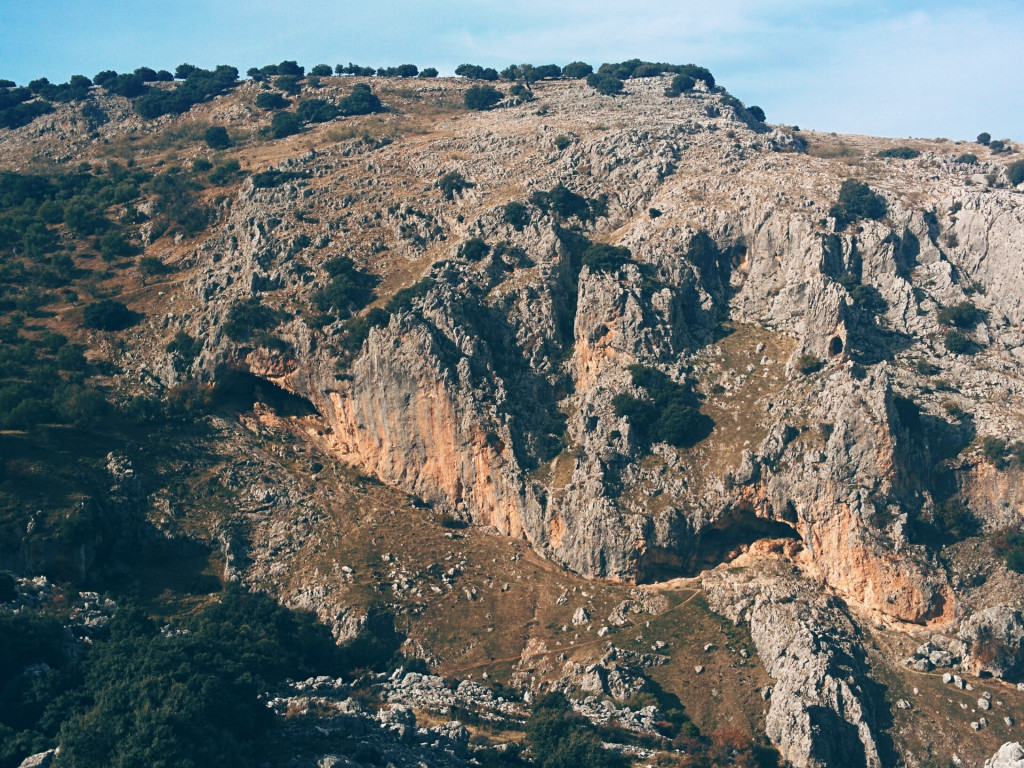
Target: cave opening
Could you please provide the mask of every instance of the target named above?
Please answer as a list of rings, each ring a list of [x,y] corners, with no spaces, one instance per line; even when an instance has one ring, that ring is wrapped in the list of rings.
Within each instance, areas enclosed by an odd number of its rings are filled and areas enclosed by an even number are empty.
[[[766,539],[778,539],[801,540],[800,535],[794,527],[786,522],[760,517],[749,507],[736,507],[699,533],[688,554],[674,554],[662,549],[651,550],[647,552],[641,568],[644,582],[663,581],[680,577],[694,577],[721,564],[730,562],[747,550],[754,542]]]
[[[829,346],[829,352],[831,356],[835,356],[841,354],[844,348],[844,344],[842,340],[839,336],[836,336],[831,339]]]
[[[314,415],[318,413],[312,402],[246,370],[232,368],[219,371],[213,390],[213,401],[215,405],[231,410],[244,411],[252,409],[257,402],[264,404],[281,417],[300,417]]]

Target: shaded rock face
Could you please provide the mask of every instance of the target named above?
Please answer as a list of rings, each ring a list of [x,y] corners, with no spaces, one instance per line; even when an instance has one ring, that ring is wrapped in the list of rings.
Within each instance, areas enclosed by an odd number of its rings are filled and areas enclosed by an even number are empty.
[[[761,661],[775,681],[766,718],[766,733],[779,748],[783,758],[797,768],[822,768],[839,765],[874,767],[886,764],[884,745],[878,743],[884,723],[884,702],[870,679],[868,661],[857,630],[841,604],[807,581],[793,565],[777,560],[751,559],[745,569],[718,568],[703,575],[702,583],[713,609],[737,623],[748,624]]]
[[[1005,605],[999,605],[975,613],[962,623],[960,629],[960,639],[967,645],[967,654],[964,660],[965,665],[976,674],[989,675],[1010,680],[1019,680],[1024,674],[1024,618],[1020,611]]]
[[[957,612],[956,600],[916,535],[914,521],[929,518],[937,507],[936,468],[951,446],[967,443],[978,429],[1006,429],[1006,414],[981,403],[971,424],[953,420],[912,364],[926,357],[963,393],[996,385],[1017,396],[1024,389],[994,351],[1020,349],[1017,240],[1024,229],[1012,191],[969,188],[947,156],[935,154],[893,178],[884,162],[864,170],[889,203],[888,217],[836,232],[826,213],[842,182],[838,173],[814,158],[777,151],[791,143],[784,133],[755,133],[724,104],[711,119],[721,95],[702,93],[667,104],[656,80],[633,83],[617,128],[593,123],[608,105],[571,85],[550,89],[544,115],[522,106],[453,120],[437,136],[370,149],[347,143],[287,161],[280,166],[309,176],[271,191],[247,187],[194,257],[205,269],[192,286],[204,307],[189,317],[167,320],[205,342],[193,372],[212,378],[220,366],[239,363],[308,399],[327,422],[338,458],[456,515],[527,540],[539,551],[583,575],[633,580],[698,571],[748,545],[745,535],[796,535],[807,548],[809,568],[843,596],[896,619],[924,624],[950,620]],[[341,322],[315,329],[298,316],[278,330],[292,350],[285,357],[237,347],[219,330],[232,302],[258,295],[270,305],[302,301],[323,284],[320,263],[341,252],[377,272],[429,274],[433,287],[370,334],[359,350],[339,366],[335,343],[346,336]],[[714,411],[717,382],[727,390],[775,370],[779,377],[759,401],[720,409],[711,437],[681,451],[648,438],[613,406],[615,395],[651,396],[631,379],[634,364],[656,369],[678,384],[696,384]],[[722,322],[762,331],[788,351],[761,361],[749,345],[750,370],[717,368],[717,381],[695,376],[725,334]],[[967,334],[988,351],[970,359],[946,352],[935,309],[968,299],[967,290],[988,318]],[[503,205],[560,184],[599,204],[585,217],[529,206],[529,222],[517,230],[504,220]],[[591,240],[628,247],[633,260],[610,270],[583,263]],[[476,185],[447,201],[432,179],[455,169]],[[471,237],[506,246],[472,262],[459,254],[459,245]],[[553,129],[579,138],[557,155],[536,139]],[[292,248],[301,233],[312,246]],[[317,216],[290,215],[299,206]]]

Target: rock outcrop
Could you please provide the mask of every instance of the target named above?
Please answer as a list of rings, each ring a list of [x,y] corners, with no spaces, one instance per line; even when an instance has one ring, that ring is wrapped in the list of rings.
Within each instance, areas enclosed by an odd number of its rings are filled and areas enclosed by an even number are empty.
[[[1024,768],[1024,746],[1017,742],[1007,742],[1001,746],[999,750],[989,759],[985,763],[985,768]]]
[[[986,674],[1005,679],[1017,680],[1024,674],[1024,617],[1020,611],[1005,605],[999,605],[975,613],[963,622],[960,628],[960,639],[966,644],[967,653],[964,659],[964,665],[975,674]]]
[[[766,732],[787,761],[797,768],[828,768],[839,764],[875,768],[883,765],[884,746],[880,746],[885,705],[869,675],[869,665],[856,628],[840,602],[818,586],[808,582],[794,565],[783,560],[748,557],[742,569],[720,567],[703,575],[702,582],[712,608],[736,623],[748,624],[759,655],[769,674],[775,679],[766,720]]]

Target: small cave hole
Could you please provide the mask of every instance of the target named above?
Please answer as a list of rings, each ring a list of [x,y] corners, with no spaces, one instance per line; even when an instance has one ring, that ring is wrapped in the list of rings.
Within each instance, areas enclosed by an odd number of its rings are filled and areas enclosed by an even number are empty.
[[[835,356],[841,354],[844,348],[844,344],[842,340],[839,336],[834,336],[829,343],[829,352],[831,356]]]

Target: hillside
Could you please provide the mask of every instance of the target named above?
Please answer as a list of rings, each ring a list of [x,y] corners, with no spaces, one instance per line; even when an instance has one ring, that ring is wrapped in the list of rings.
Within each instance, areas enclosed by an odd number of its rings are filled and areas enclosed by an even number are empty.
[[[466,109],[470,78],[330,77],[211,84],[187,110],[144,119],[137,102],[186,87],[159,81],[135,101],[100,86],[0,135],[3,348],[1,565],[19,578],[12,598],[72,623],[86,589],[172,624],[216,606],[222,583],[235,583],[316,615],[344,645],[386,611],[417,671],[404,676],[381,667],[359,678],[349,657],[305,684],[266,680],[264,694],[281,717],[270,765],[301,755],[310,765],[543,760],[528,705],[557,690],[635,765],[773,764],[773,749],[793,766],[981,765],[1005,742],[1018,741],[1024,696],[1024,554],[1021,422],[1024,405],[1024,218],[1020,145],[837,136],[766,122],[707,77],[673,94],[674,73],[626,78],[622,93],[607,96],[581,78],[498,84],[503,98],[487,110]],[[528,741],[531,754],[494,746]],[[30,748],[3,754],[16,766]]]

